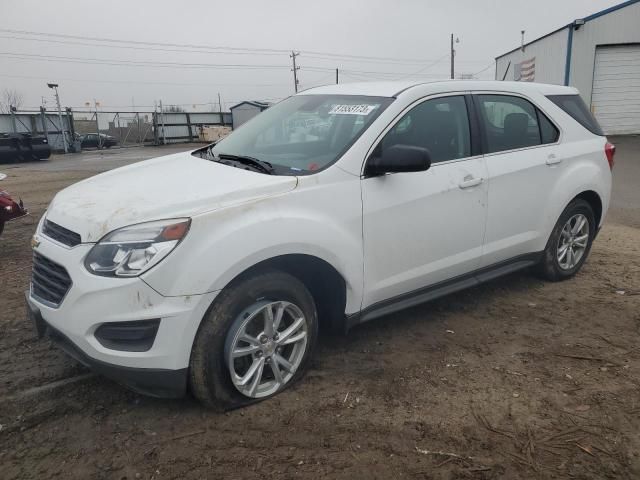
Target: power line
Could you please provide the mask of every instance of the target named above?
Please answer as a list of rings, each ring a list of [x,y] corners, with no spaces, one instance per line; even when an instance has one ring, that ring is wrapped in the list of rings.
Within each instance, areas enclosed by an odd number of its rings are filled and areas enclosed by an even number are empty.
[[[100,59],[96,58],[59,56],[6,52],[0,52],[0,56],[18,60],[31,60],[53,62],[65,62],[95,65],[125,66],[130,67],[184,68],[207,69],[247,69],[251,70],[260,69],[274,69],[279,70],[291,67],[283,65],[241,64],[216,64],[198,63],[164,62],[136,60]],[[399,72],[371,71],[346,69],[343,71],[359,74],[385,76],[397,77]],[[305,70],[310,71],[323,72],[334,71],[335,68],[315,66],[304,67]],[[440,60],[440,59],[433,63],[416,72],[405,74],[402,78],[414,75],[432,66]],[[296,65],[295,75],[300,67]],[[296,58],[300,54],[296,52],[295,54]]]
[[[262,84],[245,84],[233,83],[201,82],[197,83],[191,82],[173,82],[159,81],[113,80],[84,79],[72,78],[65,78],[55,77],[61,81],[65,81],[85,83],[89,82],[94,83],[121,84],[130,84],[135,83],[145,85],[151,84],[164,85],[189,86],[205,86],[210,88],[214,86],[258,87],[279,87],[283,86],[283,83]],[[17,78],[37,80],[47,80],[52,77],[4,74],[0,74],[0,77]]]
[[[98,37],[40,32],[23,30],[7,29],[1,28],[0,32],[22,35],[39,36],[77,40],[87,41],[112,43],[128,45],[154,46],[199,49],[200,50],[210,50],[234,52],[244,52],[278,54],[290,54],[290,50],[284,49],[264,48],[235,47],[191,44],[171,43],[144,41],[118,39],[102,37]],[[309,50],[302,50],[301,53],[318,58],[359,60],[365,62],[369,61],[402,64],[420,64],[434,59],[414,58],[404,58],[347,54]]]
[[[408,78],[412,76],[420,74],[439,63],[441,61],[449,55],[448,53],[433,61],[432,63],[417,71],[399,78],[397,79],[403,79]]]
[[[186,49],[170,48],[156,48],[145,46],[121,45],[115,45],[87,44],[87,42],[64,40],[57,40],[38,38],[29,38],[13,36],[1,35],[0,38],[50,43],[69,45],[76,45],[93,48],[96,47],[150,51],[188,53],[194,53],[211,55],[212,54],[235,55],[256,55],[281,56],[281,53],[269,52],[253,52],[239,51],[235,52],[229,51],[214,51]]]
[[[87,40],[91,41],[124,44],[147,45],[186,48],[194,48],[212,50],[244,51],[259,52],[289,53],[289,50],[283,49],[253,48],[217,46],[190,44],[170,43],[142,41],[115,39],[111,38],[51,33],[9,29],[0,29],[0,31],[15,34],[40,36],[44,36],[58,38],[65,38],[79,40]]]
[[[121,45],[87,44],[87,42],[67,40],[56,40],[49,38],[30,38],[8,35],[0,35],[0,38],[13,40],[37,42],[49,44],[71,45],[75,45],[92,48],[96,47],[131,50],[183,53],[190,53],[212,55],[226,55],[281,56],[281,52],[260,52],[238,51],[214,51],[172,48],[157,48],[149,46]],[[373,58],[343,58],[338,54],[335,56],[325,55],[305,54],[305,58],[311,58],[330,61],[340,60],[340,62],[353,63],[370,63],[386,65],[419,65],[429,61],[433,61],[433,59],[424,59],[421,61],[407,61],[394,59],[384,60]],[[477,61],[461,61],[464,63],[477,63]]]
[[[32,54],[8,52],[0,52],[0,56],[23,60],[35,59],[39,61],[57,61],[86,64],[107,65],[143,67],[148,66],[161,67],[200,68],[239,69],[282,69],[289,67],[285,65],[240,64],[216,64],[194,63],[166,62],[162,62],[135,60],[101,59],[81,57],[72,57]]]
[[[474,76],[484,72],[490,68],[494,67],[495,65],[495,61],[492,61],[491,63],[481,70],[475,73],[473,73]]]

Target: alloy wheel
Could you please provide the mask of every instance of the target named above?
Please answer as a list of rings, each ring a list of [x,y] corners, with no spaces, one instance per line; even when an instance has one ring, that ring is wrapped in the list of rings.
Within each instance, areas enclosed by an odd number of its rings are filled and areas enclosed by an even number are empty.
[[[251,398],[260,398],[268,396],[283,388],[292,378],[303,360],[307,345],[308,333],[308,323],[301,309],[293,303],[285,301],[261,301],[252,305],[241,313],[234,323],[228,335],[225,345],[225,359],[233,384],[240,393]]]
[[[575,267],[580,261],[584,255],[588,245],[590,228],[588,218],[582,214],[576,214],[569,218],[563,227],[558,241],[557,252],[557,258],[559,266],[564,270],[569,270]]]

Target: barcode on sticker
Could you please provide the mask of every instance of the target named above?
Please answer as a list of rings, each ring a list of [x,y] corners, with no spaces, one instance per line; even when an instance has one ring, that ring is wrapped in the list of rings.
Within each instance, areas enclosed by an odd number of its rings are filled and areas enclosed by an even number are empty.
[[[360,105],[333,105],[328,114],[340,114],[363,115],[367,115],[371,113],[375,109],[375,105],[358,104]]]

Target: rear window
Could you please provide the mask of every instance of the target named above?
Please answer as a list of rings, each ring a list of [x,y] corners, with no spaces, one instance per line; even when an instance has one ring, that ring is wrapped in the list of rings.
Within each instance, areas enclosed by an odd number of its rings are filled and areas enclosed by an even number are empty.
[[[600,136],[604,136],[604,134],[595,118],[593,116],[580,96],[576,94],[570,95],[550,95],[546,97],[554,103],[584,127],[593,133]]]

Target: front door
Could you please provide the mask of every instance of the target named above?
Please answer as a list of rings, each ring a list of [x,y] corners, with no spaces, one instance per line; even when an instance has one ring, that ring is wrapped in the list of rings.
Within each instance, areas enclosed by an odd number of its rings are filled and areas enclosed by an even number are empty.
[[[429,149],[432,161],[431,169],[423,172],[389,174],[362,180],[365,291],[363,301],[363,309],[376,304],[470,272],[478,268],[482,253],[487,201],[487,173],[484,158],[476,154],[477,146],[473,144],[466,97],[460,94],[428,99],[414,106],[391,127],[374,150],[372,156],[378,155],[385,149],[398,144],[417,146]]]

